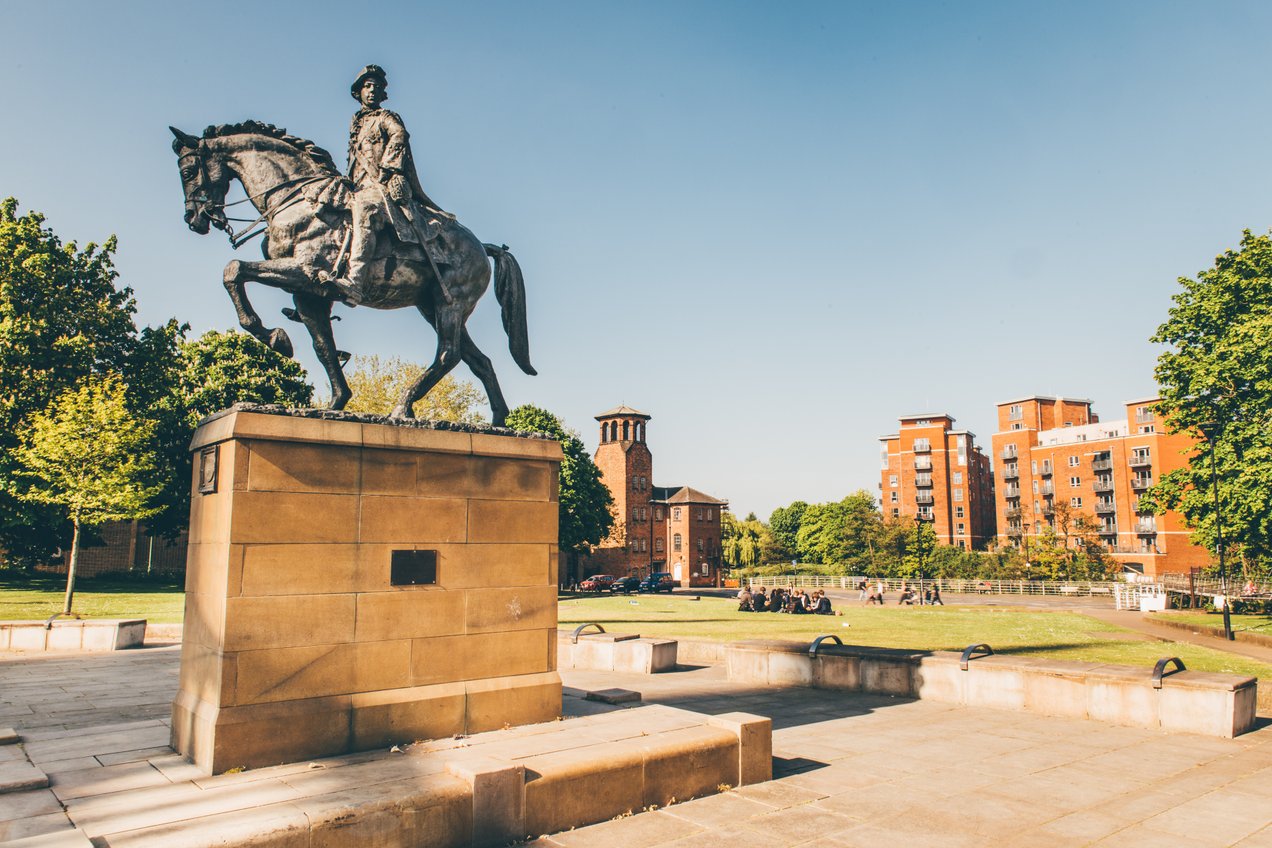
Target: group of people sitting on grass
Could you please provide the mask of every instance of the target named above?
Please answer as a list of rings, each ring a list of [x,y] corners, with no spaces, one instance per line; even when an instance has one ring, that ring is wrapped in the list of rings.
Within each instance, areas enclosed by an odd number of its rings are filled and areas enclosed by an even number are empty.
[[[779,612],[793,614],[807,614],[830,615],[834,614],[830,600],[822,590],[816,590],[810,594],[801,589],[787,590],[777,586],[768,592],[762,585],[753,591],[749,586],[743,586],[737,597],[739,603],[738,610],[746,612]]]
[[[858,599],[866,601],[867,605],[876,604],[883,606],[885,602],[885,585],[880,581],[872,589],[868,585],[866,580],[861,580],[857,587],[859,594]],[[934,583],[927,586],[923,593],[923,604],[944,606],[939,585]],[[903,582],[897,605],[913,605],[918,599],[920,595],[913,589]]]

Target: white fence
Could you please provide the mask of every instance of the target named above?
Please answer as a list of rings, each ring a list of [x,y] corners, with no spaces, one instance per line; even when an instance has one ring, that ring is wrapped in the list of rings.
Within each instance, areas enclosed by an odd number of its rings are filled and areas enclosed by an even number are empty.
[[[1129,584],[1106,581],[1037,581],[1015,580],[976,580],[940,578],[923,580],[925,585],[939,584],[943,593],[959,594],[1045,595],[1078,597],[1093,596],[1113,597],[1117,589]],[[905,586],[916,588],[920,582],[916,579],[882,578],[874,579],[859,576],[781,575],[748,578],[747,583],[752,586],[854,590],[863,579],[872,591],[881,582],[885,592],[898,592]]]

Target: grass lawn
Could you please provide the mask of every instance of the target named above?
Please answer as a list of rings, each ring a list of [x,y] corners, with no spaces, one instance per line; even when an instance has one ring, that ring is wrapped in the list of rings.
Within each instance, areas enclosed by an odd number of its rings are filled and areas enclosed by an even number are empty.
[[[1197,611],[1159,614],[1154,614],[1154,617],[1160,617],[1163,621],[1181,622],[1208,627],[1222,629],[1223,625],[1222,613],[1210,613]],[[1231,624],[1234,631],[1243,630],[1272,635],[1272,615],[1236,614],[1230,616]]]
[[[1138,635],[1074,612],[1053,612],[974,607],[871,607],[848,605],[843,616],[793,616],[781,614],[737,612],[735,600],[704,597],[697,601],[679,596],[581,597],[561,600],[559,618],[564,628],[595,621],[611,632],[636,632],[646,636],[674,636],[721,641],[762,638],[810,641],[819,634],[835,633],[847,644],[929,650],[961,650],[971,644],[986,642],[997,652],[1053,656],[1065,659],[1149,666],[1164,656],[1179,656],[1189,669],[1245,674],[1272,680],[1272,666],[1216,650],[1184,644],[1141,640]]]
[[[144,618],[153,623],[179,623],[183,620],[184,606],[183,582],[162,582],[110,577],[96,577],[77,580],[73,611],[82,616],[92,618]],[[62,609],[65,590],[65,576],[6,574],[0,571],[0,620],[45,619]]]

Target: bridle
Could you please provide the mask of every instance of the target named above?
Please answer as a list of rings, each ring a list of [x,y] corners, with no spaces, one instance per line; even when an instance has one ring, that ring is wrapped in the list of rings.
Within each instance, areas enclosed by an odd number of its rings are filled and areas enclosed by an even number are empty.
[[[226,233],[232,248],[236,250],[253,238],[268,231],[268,225],[252,230],[271,216],[286,209],[303,199],[300,193],[305,186],[318,181],[329,179],[329,175],[322,175],[290,178],[254,194],[233,202],[213,201],[208,195],[209,181],[200,148],[193,148],[190,153],[197,162],[198,183],[191,200],[200,204],[199,213],[207,216],[211,224]],[[245,203],[250,203],[260,199],[263,211],[254,219],[232,217],[225,214],[225,209]],[[281,189],[291,189],[272,210],[269,206],[269,195]],[[248,222],[248,226],[243,228],[244,234],[237,235],[231,223],[232,222]],[[219,212],[218,216],[208,215],[208,210]]]

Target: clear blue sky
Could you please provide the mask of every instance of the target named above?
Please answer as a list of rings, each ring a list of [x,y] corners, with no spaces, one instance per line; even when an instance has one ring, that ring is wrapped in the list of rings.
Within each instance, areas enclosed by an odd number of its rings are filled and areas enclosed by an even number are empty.
[[[199,237],[185,229],[169,123],[198,134],[205,125],[258,117],[315,140],[344,160],[352,75],[369,61],[388,69],[391,106],[405,117],[425,188],[485,240],[510,244],[526,272],[535,378],[522,376],[509,357],[492,294],[476,313],[474,335],[494,360],[510,403],[534,402],[558,413],[595,446],[594,414],[624,401],[655,416],[649,429],[658,484],[690,484],[762,515],[794,499],[831,500],[877,482],[878,441],[904,412],[948,411],[987,444],[997,401],[1032,393],[1090,396],[1108,419],[1124,400],[1153,393],[1151,332],[1164,319],[1178,276],[1203,269],[1242,232],[1272,227],[1272,6],[1258,3],[374,3],[307,2],[262,4],[6,3],[0,96],[0,192],[45,213],[56,232],[82,242],[117,233],[122,280],[136,290],[144,323],[179,317],[199,331],[236,325],[219,273],[233,255],[221,234]],[[352,352],[430,359],[435,336],[415,314],[342,309],[337,341]],[[263,315],[276,316],[286,297],[260,287],[250,293]]]

